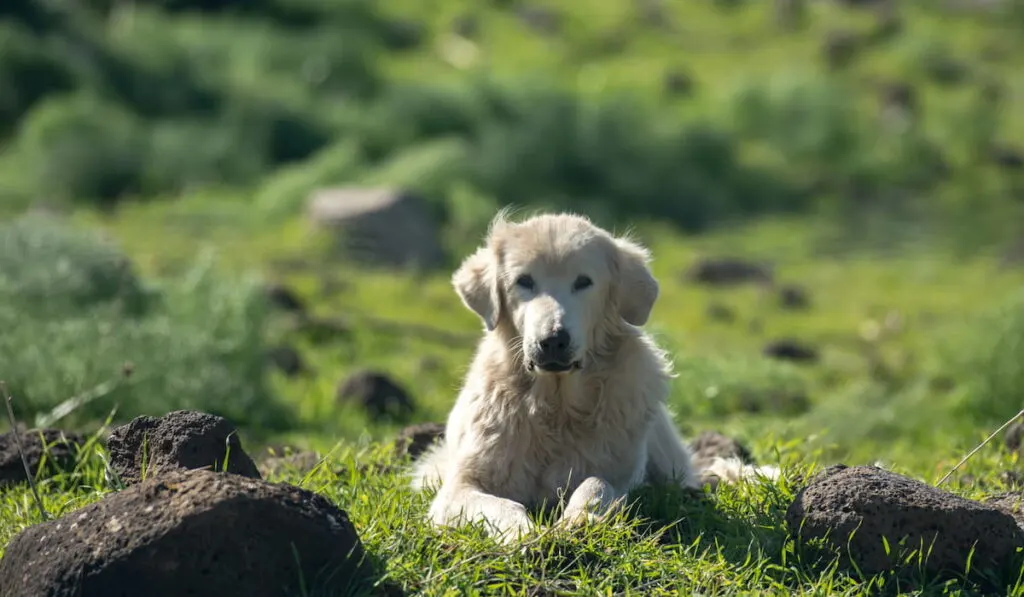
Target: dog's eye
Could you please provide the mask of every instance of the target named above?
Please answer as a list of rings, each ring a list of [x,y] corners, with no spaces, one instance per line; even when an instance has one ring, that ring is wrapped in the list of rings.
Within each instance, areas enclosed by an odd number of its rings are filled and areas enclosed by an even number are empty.
[[[590,277],[583,275],[579,275],[576,279],[573,285],[573,290],[576,291],[582,290],[591,286],[593,283]]]
[[[530,275],[525,274],[518,277],[515,282],[516,285],[526,290],[530,290],[532,291],[535,287],[535,283],[533,279]]]

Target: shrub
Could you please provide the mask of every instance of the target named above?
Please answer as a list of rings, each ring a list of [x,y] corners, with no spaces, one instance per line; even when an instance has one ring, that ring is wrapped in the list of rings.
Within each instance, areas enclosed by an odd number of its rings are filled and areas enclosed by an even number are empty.
[[[93,236],[49,221],[27,218],[4,228],[5,243],[20,247],[16,256],[6,249],[3,257],[23,262],[19,267],[5,268],[0,297],[0,378],[9,382],[20,414],[29,416],[50,411],[58,404],[110,383],[94,400],[79,404],[61,424],[78,425],[100,421],[116,406],[119,421],[141,414],[161,414],[173,409],[192,408],[223,415],[241,424],[263,429],[278,429],[290,422],[289,413],[267,392],[263,372],[265,302],[259,288],[250,281],[221,280],[211,268],[200,265],[185,276],[155,284],[143,313],[126,314],[122,298],[139,292],[116,249]],[[25,303],[44,296],[48,309],[24,309]],[[123,378],[126,363],[130,363],[131,377]]]
[[[29,115],[20,129],[16,141],[18,157],[30,172],[38,194],[52,198],[95,201],[108,205],[123,195],[138,191],[147,140],[140,123],[130,114],[91,95],[78,94],[49,98],[37,106]]]
[[[745,165],[737,155],[735,141],[724,131],[705,124],[683,124],[626,96],[589,101],[542,81],[512,81],[501,83],[482,79],[459,89],[400,88],[390,91],[367,120],[350,124],[350,132],[362,138],[370,158],[387,155],[413,143],[440,138],[460,138],[468,143],[467,182],[503,203],[556,206],[610,214],[666,218],[687,229],[700,229],[720,218],[740,215],[739,209],[760,212],[794,208],[794,196],[782,182]]]
[[[995,308],[967,317],[960,327],[948,330],[945,342],[941,344],[942,365],[939,369],[959,384],[953,395],[952,417],[961,417],[982,425],[993,425],[1003,422],[1024,407],[1024,294],[1018,293]]]
[[[97,238],[95,234],[67,226],[49,217],[31,214],[0,226],[0,295],[14,310],[39,318],[59,317],[66,313],[115,302],[125,314],[140,315],[147,309],[149,296],[127,258],[115,247]]]
[[[69,91],[74,85],[73,77],[58,55],[40,39],[16,23],[0,23],[0,139],[13,131],[17,122],[36,102],[50,94]]]

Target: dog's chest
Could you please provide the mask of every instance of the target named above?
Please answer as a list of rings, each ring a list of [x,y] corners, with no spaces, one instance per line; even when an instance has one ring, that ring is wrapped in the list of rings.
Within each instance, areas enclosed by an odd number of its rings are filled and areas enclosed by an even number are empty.
[[[581,410],[564,407],[531,412],[527,409],[517,412],[514,423],[496,431],[502,437],[493,437],[486,443],[493,452],[483,460],[498,464],[489,473],[491,489],[494,493],[525,503],[536,503],[569,494],[587,477],[598,476],[621,490],[627,489],[641,475],[646,463],[646,436],[648,419],[642,408],[615,410],[606,407]]]

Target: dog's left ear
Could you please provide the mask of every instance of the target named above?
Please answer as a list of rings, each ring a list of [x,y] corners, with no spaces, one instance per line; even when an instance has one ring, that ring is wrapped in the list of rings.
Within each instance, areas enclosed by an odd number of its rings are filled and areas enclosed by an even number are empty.
[[[614,273],[616,278],[614,288],[620,314],[627,323],[637,326],[645,325],[659,295],[659,285],[648,266],[650,255],[649,251],[638,244],[624,238],[614,239],[616,249]]]
[[[497,325],[500,312],[500,299],[498,291],[495,257],[492,248],[484,246],[465,259],[452,276],[452,284],[465,306],[474,312],[483,320],[487,331],[493,331]]]

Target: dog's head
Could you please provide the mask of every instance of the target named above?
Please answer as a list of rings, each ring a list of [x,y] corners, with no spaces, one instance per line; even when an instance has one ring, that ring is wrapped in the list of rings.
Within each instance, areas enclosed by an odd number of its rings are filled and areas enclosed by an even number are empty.
[[[535,373],[565,373],[583,368],[588,359],[610,333],[626,324],[640,326],[646,322],[659,293],[659,285],[648,268],[649,252],[629,239],[615,237],[579,215],[558,214],[535,216],[519,223],[508,221],[501,214],[492,223],[486,243],[464,261],[452,277],[453,285],[466,306],[480,316],[488,332],[504,334],[512,347],[521,351],[523,366]]]

